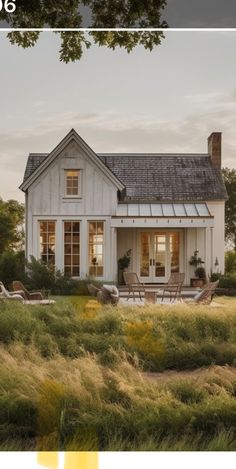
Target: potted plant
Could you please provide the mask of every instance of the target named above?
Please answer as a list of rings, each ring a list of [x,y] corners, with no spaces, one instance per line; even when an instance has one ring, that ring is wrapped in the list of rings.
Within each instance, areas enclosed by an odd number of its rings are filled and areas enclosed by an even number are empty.
[[[124,282],[123,277],[123,273],[129,266],[131,258],[131,249],[129,249],[118,261],[118,282],[119,284],[123,284]]]
[[[199,251],[195,250],[193,255],[190,259],[189,264],[194,267],[195,278],[191,278],[190,280],[192,288],[193,287],[201,287],[205,284],[206,276],[205,268],[202,266],[205,262],[198,255]]]

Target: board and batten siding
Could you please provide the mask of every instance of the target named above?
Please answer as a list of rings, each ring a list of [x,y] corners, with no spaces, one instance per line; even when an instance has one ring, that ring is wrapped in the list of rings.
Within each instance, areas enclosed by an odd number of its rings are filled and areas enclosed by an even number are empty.
[[[206,201],[211,214],[214,218],[214,227],[210,227],[194,229],[186,229],[186,241],[185,245],[186,257],[185,271],[187,280],[190,281],[190,279],[194,274],[194,269],[189,264],[189,259],[196,249],[199,251],[199,255],[205,262],[204,266],[207,276],[210,276],[211,272],[219,272],[224,273],[225,267],[224,251],[225,235],[225,201]],[[218,260],[218,266],[216,265],[216,260]]]
[[[56,223],[56,254],[55,261],[58,269],[63,270],[64,266],[64,241],[63,222],[67,220],[80,221],[81,251],[81,276],[84,277],[88,272],[88,221],[93,220],[99,220],[104,221],[105,254],[105,266],[104,279],[113,279],[114,275],[114,256],[111,255],[111,248],[114,247],[115,239],[112,239],[112,234],[115,236],[114,230],[110,227],[110,217],[116,213],[117,199],[117,189],[101,170],[94,164],[78,145],[73,143],[69,145],[29,188],[26,196],[27,200],[27,221],[28,225],[27,242],[27,257],[33,256],[39,259],[39,220],[54,220]],[[78,168],[81,172],[81,182],[82,186],[81,197],[71,198],[65,196],[65,170]]]

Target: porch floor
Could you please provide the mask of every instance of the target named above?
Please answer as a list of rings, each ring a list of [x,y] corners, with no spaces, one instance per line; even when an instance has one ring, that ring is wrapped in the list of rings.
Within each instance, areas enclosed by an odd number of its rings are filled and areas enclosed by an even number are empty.
[[[192,298],[198,293],[199,289],[197,288],[192,287],[188,286],[184,286],[182,289],[181,293],[181,297],[186,298]],[[162,292],[165,285],[161,284],[145,284],[145,288],[157,292],[157,301],[161,298],[163,293]],[[119,285],[118,287],[121,300],[122,299],[127,299],[128,293],[128,287],[125,285]],[[167,291],[164,295],[164,299],[168,300],[169,302],[169,296],[170,296],[168,292]],[[136,301],[138,300],[138,296],[136,292]],[[130,298],[129,303],[131,303],[132,299],[131,300]]]

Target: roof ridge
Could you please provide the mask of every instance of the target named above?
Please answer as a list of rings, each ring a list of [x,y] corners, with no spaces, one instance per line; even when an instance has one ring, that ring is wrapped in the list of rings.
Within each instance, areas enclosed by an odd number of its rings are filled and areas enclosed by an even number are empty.
[[[34,152],[33,153],[31,152],[30,151],[29,156],[36,156],[43,155],[44,156],[49,155],[49,153],[37,152],[38,153]]]
[[[99,156],[142,156],[146,155],[153,156],[182,156],[180,157],[187,156],[195,156],[200,157],[198,156],[207,157],[210,155],[207,153],[156,153],[152,152],[138,153],[113,153],[111,152],[101,153],[100,152],[96,154]]]

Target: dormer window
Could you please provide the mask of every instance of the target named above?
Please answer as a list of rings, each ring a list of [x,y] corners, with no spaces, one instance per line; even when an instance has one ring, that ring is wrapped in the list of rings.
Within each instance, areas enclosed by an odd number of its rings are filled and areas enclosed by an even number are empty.
[[[65,173],[65,196],[70,197],[81,197],[81,171],[79,170],[66,170]]]

